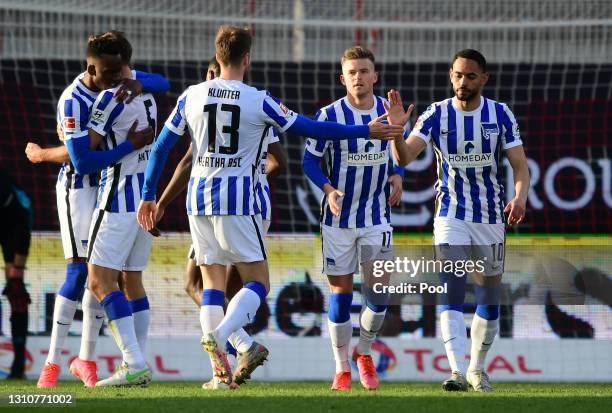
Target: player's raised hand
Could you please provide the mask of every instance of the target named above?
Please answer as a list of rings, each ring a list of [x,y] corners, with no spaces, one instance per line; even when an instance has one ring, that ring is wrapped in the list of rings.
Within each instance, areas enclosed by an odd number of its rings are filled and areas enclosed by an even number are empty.
[[[387,113],[372,120],[368,123],[370,133],[369,135],[371,139],[386,140],[391,140],[397,137],[403,137],[404,130],[402,125],[392,125],[381,122],[387,118]]]
[[[39,163],[44,161],[44,160],[42,156],[43,151],[41,147],[37,144],[36,143],[28,142],[26,146],[25,153],[30,162],[35,163]]]
[[[331,211],[334,216],[340,216],[341,209],[338,203],[338,199],[344,196],[343,192],[335,188],[329,184],[325,184],[323,189],[326,194],[328,203]]]
[[[125,78],[121,80],[121,85],[114,95],[115,99],[120,102],[130,103],[134,98],[142,93],[143,87],[142,83],[135,79]]]
[[[155,220],[157,212],[157,206],[155,201],[147,201],[141,200],[138,208],[137,215],[137,220],[139,224],[144,230],[149,231],[155,228]]]
[[[146,145],[150,144],[154,140],[155,134],[152,128],[148,127],[140,131],[136,131],[138,124],[137,119],[132,125],[128,132],[127,139],[131,142],[134,147],[134,151],[140,149]]]
[[[393,174],[388,178],[388,182],[390,183],[392,190],[389,196],[388,200],[391,206],[399,205],[401,200],[402,190],[402,183],[403,179],[401,175],[397,174]]]
[[[516,224],[520,224],[524,219],[526,208],[526,202],[521,200],[517,198],[513,198],[505,207],[504,212],[507,216],[507,222],[509,226]]]
[[[408,121],[414,109],[414,104],[409,105],[408,109],[404,111],[403,103],[399,91],[392,89],[388,93],[388,102],[382,102],[385,108],[388,116],[387,118],[390,124],[395,125],[405,125]]]

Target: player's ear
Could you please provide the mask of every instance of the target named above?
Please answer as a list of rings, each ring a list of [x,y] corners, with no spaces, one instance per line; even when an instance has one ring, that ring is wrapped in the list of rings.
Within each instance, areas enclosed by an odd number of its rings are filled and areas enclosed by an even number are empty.
[[[248,67],[250,64],[251,59],[250,57],[250,53],[247,52],[244,57],[243,60],[243,66]]]
[[[482,84],[483,86],[488,82],[489,78],[489,73],[487,72],[486,71],[483,75],[483,80]]]
[[[373,84],[376,84],[378,81],[379,77],[379,73],[376,71],[374,71],[374,79]]]
[[[96,72],[95,65],[91,64],[88,64],[87,67],[87,71],[89,75],[94,76],[96,75]]]
[[[450,68],[449,69],[449,78],[451,81],[452,83],[452,77],[453,71],[452,67]]]
[[[342,85],[346,86],[345,79],[343,75],[344,74],[340,74],[339,78]]]

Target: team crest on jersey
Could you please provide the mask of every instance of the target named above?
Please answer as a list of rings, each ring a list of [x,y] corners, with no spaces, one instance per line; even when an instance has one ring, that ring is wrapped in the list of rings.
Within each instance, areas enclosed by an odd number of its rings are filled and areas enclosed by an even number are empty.
[[[497,135],[499,134],[499,130],[497,124],[493,123],[482,123],[481,127],[482,131],[482,137],[488,140],[490,139],[492,135]]]
[[[95,110],[94,110],[91,116],[93,121],[99,122],[100,123],[104,122],[105,118],[106,118],[105,113],[104,111],[97,109]]]
[[[63,123],[64,132],[73,132],[76,127],[76,121],[75,117],[65,117]]]

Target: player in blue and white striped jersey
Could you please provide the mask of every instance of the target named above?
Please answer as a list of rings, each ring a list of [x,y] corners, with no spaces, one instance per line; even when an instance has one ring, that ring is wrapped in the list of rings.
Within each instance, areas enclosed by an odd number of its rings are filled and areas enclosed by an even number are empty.
[[[55,302],[53,327],[48,356],[38,383],[39,388],[54,387],[60,371],[59,356],[63,342],[69,331],[76,309],[76,301],[83,291],[87,275],[86,256],[89,229],[97,192],[98,169],[113,162],[132,149],[129,143],[113,151],[91,153],[77,160],[74,155],[90,148],[87,125],[92,105],[100,90],[122,80],[120,89],[128,99],[138,94],[145,88],[159,89],[161,83],[168,83],[159,75],[130,71],[131,46],[121,32],[107,32],[90,38],[88,46],[88,70],[78,76],[63,93],[58,104],[58,134],[64,146],[44,149],[33,143],[27,143],[26,152],[29,159],[36,163],[45,161],[59,163],[64,163],[56,184],[57,201],[62,241],[67,262],[66,278],[59,291]],[[85,382],[86,386],[92,387],[97,380],[95,361],[95,345],[104,314],[103,310],[89,291],[85,290],[83,297],[83,331],[79,356],[70,364],[70,372]],[[131,133],[131,139],[138,144],[153,136],[153,129],[145,133]]]
[[[349,359],[349,345],[353,329],[350,317],[353,289],[353,275],[359,271],[360,264],[364,264],[364,272],[368,271],[368,263],[375,259],[391,259],[393,255],[392,248],[391,206],[400,202],[403,176],[396,174],[390,177],[389,168],[391,145],[386,141],[372,141],[365,139],[351,139],[339,141],[326,141],[307,138],[305,147],[303,165],[307,177],[325,193],[321,208],[321,229],[323,248],[323,272],[327,275],[331,291],[328,323],[336,365],[336,373],[332,386],[333,390],[350,390],[351,378]],[[333,121],[348,125],[363,125],[386,112],[384,99],[373,94],[373,86],[378,80],[373,52],[360,46],[348,48],[343,54],[341,82],[346,86],[347,95],[318,111],[316,119],[320,121]],[[387,305],[366,300],[360,318],[360,338],[354,355],[358,368],[362,385],[367,389],[378,388],[378,377],[370,353],[372,344],[383,323]],[[328,174],[324,174],[319,165],[324,157]],[[374,245],[377,250],[367,254],[362,252]]]
[[[267,178],[268,173],[275,174],[285,169],[286,160],[276,132],[274,128],[269,128],[262,147],[268,148],[263,152],[260,163],[260,178],[255,191],[259,201],[262,214],[264,238],[270,225],[271,213],[270,193]],[[239,385],[249,378],[255,369],[265,361],[268,351],[264,346],[256,342],[241,328],[230,335],[226,346],[230,363],[233,357],[235,362],[234,381]],[[169,183],[157,203],[157,209],[156,223],[163,217],[166,207],[184,191],[188,186],[193,159],[192,144],[177,166]],[[185,290],[198,306],[206,305],[208,298],[203,292],[203,281],[201,272],[195,261],[195,251],[192,244],[189,250],[186,272]],[[231,299],[242,287],[240,276],[235,266],[228,266],[225,293],[227,300]],[[220,76],[220,66],[214,56],[209,62],[206,80],[211,80]],[[203,388],[209,390],[222,389],[228,387],[221,382],[214,375],[211,380],[203,384]]]
[[[516,120],[507,105],[481,96],[481,90],[488,80],[485,57],[476,50],[468,49],[459,52],[454,56],[449,73],[455,96],[440,102],[433,103],[419,118],[409,138],[404,142],[398,139],[394,142],[401,164],[411,162],[431,141],[436,154],[438,169],[437,192],[434,223],[434,240],[437,256],[457,260],[484,260],[484,272],[474,273],[477,308],[471,327],[471,357],[467,373],[465,365],[466,329],[463,312],[466,277],[453,274],[440,274],[441,281],[447,284],[448,295],[443,295],[440,318],[441,330],[452,374],[443,384],[443,389],[449,391],[466,391],[469,383],[476,391],[492,391],[489,379],[484,369],[485,357],[499,328],[499,289],[504,261],[505,224],[514,225],[523,221],[529,187],[529,171]],[[515,186],[515,197],[506,205],[500,165],[502,151],[507,156],[513,170]],[[401,108],[401,99],[396,91],[389,94],[391,106],[389,119],[391,123],[401,123],[407,119]]]
[[[315,122],[291,111],[271,98],[267,93],[246,85],[242,81],[250,63],[251,35],[248,30],[223,25],[216,35],[216,57],[221,66],[221,77],[191,87],[179,97],[177,104],[155,144],[147,170],[138,220],[147,231],[155,226],[156,208],[155,199],[158,180],[170,149],[188,128],[191,136],[194,154],[192,172],[187,195],[187,207],[197,263],[201,266],[206,298],[201,309],[201,322],[204,335],[202,343],[214,364],[215,375],[228,385],[232,379],[224,347],[230,334],[251,321],[269,289],[269,276],[263,239],[260,209],[254,191],[265,134],[270,127],[276,127],[281,132],[326,138],[371,137],[384,139],[402,135],[403,127],[386,125],[374,120],[367,126],[346,126],[330,122]],[[227,264],[235,264],[246,284],[229,302],[227,314],[223,316],[225,269]]]
[[[143,358],[149,325],[149,304],[142,282],[142,272],[146,267],[151,249],[152,235],[139,227],[136,218],[136,211],[144,181],[144,174],[149,157],[150,145],[146,145],[126,155],[102,171],[97,201],[91,224],[88,254],[88,270],[91,291],[106,311],[114,337],[123,355],[123,365],[110,378],[96,382],[96,387],[142,385],[149,383],[151,373]],[[100,93],[93,106],[88,126],[91,149],[100,145],[106,150],[111,150],[127,142],[128,134],[134,124],[156,130],[157,108],[153,96],[147,93],[141,94],[127,104],[116,99],[119,86]],[[121,272],[127,273],[123,278],[124,292],[119,289],[118,278]]]

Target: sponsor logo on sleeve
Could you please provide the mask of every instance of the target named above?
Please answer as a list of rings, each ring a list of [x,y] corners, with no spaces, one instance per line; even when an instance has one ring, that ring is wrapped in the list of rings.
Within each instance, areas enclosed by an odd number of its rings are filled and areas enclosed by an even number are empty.
[[[92,120],[97,122],[102,123],[106,120],[106,115],[104,111],[97,109],[95,110],[94,110],[91,116]]]
[[[63,128],[65,133],[70,133],[75,131],[76,127],[76,121],[75,117],[65,117],[63,123]]]

